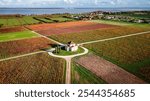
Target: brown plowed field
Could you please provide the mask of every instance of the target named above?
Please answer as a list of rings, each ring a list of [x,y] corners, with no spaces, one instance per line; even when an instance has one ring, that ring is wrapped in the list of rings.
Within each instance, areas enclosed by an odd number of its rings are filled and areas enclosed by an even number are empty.
[[[19,40],[15,41],[3,42],[0,43],[0,59],[9,57],[18,55],[32,52],[38,51],[43,49],[44,48],[52,47],[50,46],[54,44],[54,43],[44,38],[40,37],[39,38],[35,38],[27,39]]]
[[[4,33],[8,33],[15,32],[24,31],[26,29],[23,27],[15,27],[11,28],[4,28],[0,29],[0,34]]]
[[[106,81],[107,83],[114,84],[141,84],[145,83],[144,81],[126,71],[114,64],[99,57],[94,55],[90,55],[82,57],[75,61],[78,63],[95,74],[99,77]]]
[[[76,21],[72,22],[58,23],[47,24],[43,24],[31,25],[27,26],[28,28],[35,31],[44,30],[58,28],[66,28],[71,27],[82,26],[96,24],[96,23],[91,22],[79,21]]]

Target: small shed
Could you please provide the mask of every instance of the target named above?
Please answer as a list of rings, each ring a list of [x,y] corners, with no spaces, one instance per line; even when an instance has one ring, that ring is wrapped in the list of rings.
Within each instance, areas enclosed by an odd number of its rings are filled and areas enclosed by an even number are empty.
[[[73,52],[78,50],[78,45],[71,41],[67,43],[65,47],[66,51],[72,51]]]

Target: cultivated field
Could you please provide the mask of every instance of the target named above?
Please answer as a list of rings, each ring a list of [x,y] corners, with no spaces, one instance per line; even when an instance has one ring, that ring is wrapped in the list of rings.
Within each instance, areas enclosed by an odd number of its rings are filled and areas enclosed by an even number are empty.
[[[106,81],[107,83],[114,84],[136,84],[143,83],[141,84],[145,83],[144,81],[138,78],[132,74],[129,73],[122,69],[116,65],[112,64],[112,63],[105,60],[95,55],[87,55],[89,56],[84,56],[80,58],[77,60],[75,61],[78,63],[95,74],[99,77]]]
[[[95,43],[86,45],[84,46],[86,47],[101,57],[102,57],[116,64],[121,67],[122,67],[128,71],[134,73],[134,74],[140,76],[138,77],[142,77],[139,72],[140,68],[145,67],[150,64],[150,34],[143,34],[145,35],[141,35],[129,37],[120,39],[112,40],[104,42]],[[146,79],[145,77],[144,79]]]
[[[7,19],[0,19],[0,28],[3,27],[5,27],[7,24]]]
[[[90,25],[77,26],[73,27],[71,26],[67,28],[54,28],[46,30],[38,31],[37,32],[43,35],[48,36],[52,35],[53,34],[60,34],[67,33],[68,34],[69,33],[82,32],[90,30],[102,29],[106,28],[110,28],[115,27],[115,26],[103,24],[93,24],[93,23]]]
[[[35,19],[44,23],[52,23],[54,21],[48,18],[38,17],[37,17]]]
[[[24,39],[36,37],[38,37],[38,35],[30,31],[24,31],[20,32],[13,32],[2,34],[0,34],[0,42],[12,41],[13,40]]]
[[[11,27],[9,28],[1,28],[0,30],[0,34],[6,33],[17,32],[25,31],[26,29],[23,27]]]
[[[31,16],[17,17],[13,17],[9,16],[11,17],[7,16],[9,17],[0,18],[0,23],[1,27],[10,27],[19,26],[31,24],[36,24],[41,22],[37,20],[36,20]]]
[[[24,57],[23,57],[11,60],[5,61],[0,62],[0,83],[3,84],[60,84],[65,82],[64,80],[64,76],[65,60],[57,58],[51,57],[46,53],[40,53],[35,55]]]
[[[14,15],[10,16],[12,15],[6,15],[8,16],[0,17],[0,28],[3,27],[11,27],[18,26],[29,25],[42,23],[46,23],[59,22],[64,22],[71,21],[74,19],[65,18],[61,16],[57,17],[59,16],[56,17],[51,16],[53,17],[42,16],[41,17],[39,16],[24,16],[22,15],[18,16],[20,15],[16,15],[12,16]]]
[[[6,58],[9,57],[18,55],[23,54],[24,54],[37,51],[47,48],[50,48],[54,43],[44,38],[40,37],[36,38],[33,38],[20,40],[14,41],[4,42],[0,42],[0,59]]]
[[[73,62],[72,65],[72,73],[71,78],[72,76],[71,80],[73,84],[100,84],[107,83],[98,77],[93,73],[80,65],[75,62]]]
[[[119,36],[132,34],[141,32],[145,31],[149,31],[150,29],[150,28],[146,28],[148,27],[144,28],[139,27],[125,26],[122,27],[120,26],[112,28],[107,28],[96,30],[86,31],[78,33],[73,33],[67,34],[69,33],[63,34],[61,34],[51,35],[50,38],[57,40],[57,41],[65,43],[70,41],[70,40],[74,42],[79,43],[98,40],[109,38],[115,37]]]
[[[32,30],[37,31],[45,30],[59,28],[67,28],[81,26],[90,25],[95,24],[93,25],[97,24],[92,22],[78,21],[73,21],[71,22],[59,23],[45,24],[43,24],[31,25],[27,26],[27,27]]]
[[[31,16],[25,16],[25,18],[24,16],[22,20],[27,24],[25,25],[32,24],[36,24],[41,22],[35,19]]]
[[[3,27],[12,27],[17,26],[30,25],[44,23],[51,23],[66,22],[73,21],[75,20],[69,17],[66,17],[69,15],[63,15],[65,16],[61,15],[63,16],[57,15],[42,15],[44,16],[40,15],[29,16],[21,15],[1,15],[0,18],[0,28]]]
[[[8,27],[21,25],[18,20],[19,19],[14,18],[11,18],[7,19],[7,25]]]
[[[93,20],[89,22],[92,22],[104,24],[108,24],[121,26],[125,26],[134,25],[133,23],[126,22],[122,22],[109,20]]]
[[[63,22],[72,21],[74,19],[65,18],[61,17],[53,18],[55,17],[49,19],[51,19],[51,20],[59,22]]]
[[[140,76],[141,74],[144,78],[148,79],[146,80],[150,82],[150,65],[146,66],[148,67],[144,67],[140,68],[138,72],[140,73]]]
[[[121,38],[119,39],[109,40],[85,45],[81,43],[116,37],[133,34],[143,32],[150,31],[150,26],[147,24],[140,24],[128,23],[122,22],[101,20],[89,21],[75,21],[71,16],[66,14],[67,15],[41,15],[29,16],[19,15],[0,17],[0,60],[1,58],[0,67],[0,83],[22,83],[36,84],[39,83],[65,83],[65,73],[65,71],[67,75],[68,69],[66,72],[65,67],[66,63],[63,59],[55,58],[50,56],[46,53],[37,53],[33,55],[21,57],[29,53],[38,52],[44,51],[58,45],[53,42],[47,39],[49,37],[61,43],[67,43],[71,41],[84,46],[84,47],[88,48],[90,53],[88,55],[79,57],[72,59],[71,83],[79,84],[92,83],[96,84],[105,83],[141,83],[150,82],[150,33],[127,37]],[[57,55],[63,55],[65,56],[80,53],[84,51],[79,49],[77,52],[67,52],[63,50]],[[47,37],[47,38],[41,37],[37,34],[32,32],[32,30],[36,32]],[[21,56],[14,59],[8,57]],[[4,60],[8,58],[11,60]],[[71,79],[66,79],[68,81]]]
[[[149,24],[141,23],[136,23],[126,22],[120,21],[106,20],[93,20],[89,22],[93,22],[103,24],[108,24],[122,26],[129,26],[133,27],[132,26],[145,28],[147,27],[148,29],[150,26]]]

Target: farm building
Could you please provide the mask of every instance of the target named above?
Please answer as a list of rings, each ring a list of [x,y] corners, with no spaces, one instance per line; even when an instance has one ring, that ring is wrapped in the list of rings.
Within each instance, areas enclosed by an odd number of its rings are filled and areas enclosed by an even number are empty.
[[[65,47],[66,51],[77,51],[78,49],[78,45],[71,41],[70,42],[69,41]]]

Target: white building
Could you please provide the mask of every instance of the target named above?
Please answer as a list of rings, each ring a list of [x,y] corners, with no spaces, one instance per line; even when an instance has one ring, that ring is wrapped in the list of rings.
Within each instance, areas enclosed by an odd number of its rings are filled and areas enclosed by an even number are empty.
[[[73,52],[78,50],[78,45],[75,44],[75,43],[71,41],[69,42],[68,43],[65,47],[66,51],[72,51]]]

